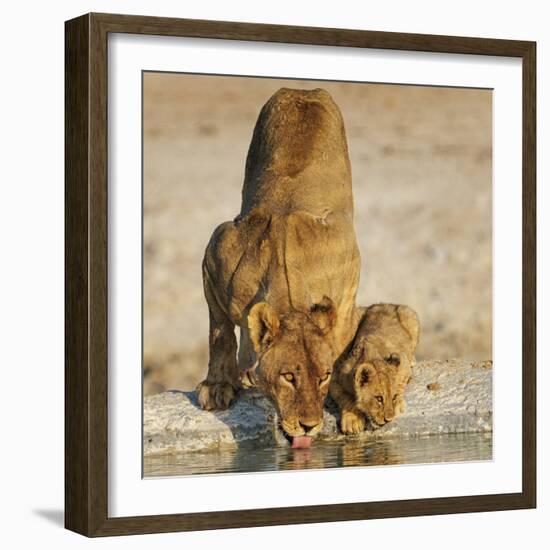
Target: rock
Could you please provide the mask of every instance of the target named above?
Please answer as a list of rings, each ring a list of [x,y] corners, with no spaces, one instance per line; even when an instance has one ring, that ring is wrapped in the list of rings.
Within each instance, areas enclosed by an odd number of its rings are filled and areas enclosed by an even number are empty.
[[[254,390],[242,391],[233,405],[226,411],[207,412],[199,408],[194,392],[170,391],[144,398],[144,457],[186,451],[196,451],[241,445],[262,446],[289,445],[279,428],[276,411],[269,400]],[[490,432],[492,428],[492,362],[488,361],[475,363],[459,360],[419,362],[413,369],[413,376],[406,390],[407,411],[394,421],[377,430],[367,430],[359,436],[347,436],[362,439],[369,439],[385,437],[414,437],[435,434]],[[323,429],[319,437],[328,440],[337,440],[345,437],[338,430],[339,416],[335,406],[330,400],[325,408]]]

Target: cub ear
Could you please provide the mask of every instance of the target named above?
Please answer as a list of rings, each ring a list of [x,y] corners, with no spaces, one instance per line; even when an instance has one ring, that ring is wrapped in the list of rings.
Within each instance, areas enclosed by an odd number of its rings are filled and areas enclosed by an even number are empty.
[[[336,313],[333,301],[328,296],[323,296],[321,302],[314,304],[310,309],[310,315],[313,322],[321,331],[324,335],[331,331],[335,324],[336,318]]]
[[[385,362],[389,364],[397,367],[399,366],[401,362],[399,354],[395,353],[391,353],[388,357],[385,358]]]
[[[264,352],[271,344],[279,330],[279,319],[275,311],[272,306],[265,302],[261,302],[254,305],[251,309],[248,316],[248,326],[252,342],[256,353]]]
[[[367,364],[362,364],[357,367],[355,374],[355,380],[358,385],[362,387],[366,385],[371,381],[374,374],[375,370],[371,365]]]

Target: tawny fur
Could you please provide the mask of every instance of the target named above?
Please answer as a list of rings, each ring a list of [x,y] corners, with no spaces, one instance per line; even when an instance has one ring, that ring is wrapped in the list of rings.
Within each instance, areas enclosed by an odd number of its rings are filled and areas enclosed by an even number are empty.
[[[262,109],[255,127],[246,163],[241,211],[235,220],[223,223],[214,232],[207,247],[203,263],[203,282],[210,315],[209,366],[207,377],[197,388],[200,405],[208,410],[228,407],[245,378],[248,386],[252,381],[274,401],[286,431],[293,436],[304,432],[304,425],[322,422],[322,408],[334,362],[353,338],[359,321],[355,303],[360,261],[353,224],[353,207],[350,166],[343,122],[339,109],[326,91],[318,89],[310,91],[283,88],[273,95]],[[241,329],[238,350],[234,331],[235,325]]]
[[[414,354],[418,343],[420,326],[417,314],[408,306],[388,304],[377,304],[366,309],[349,352],[339,363],[330,385],[330,394],[339,406],[341,413],[341,430],[348,435],[364,431],[367,418],[374,427],[383,425],[405,411],[406,405],[403,395],[411,374],[415,359]]]

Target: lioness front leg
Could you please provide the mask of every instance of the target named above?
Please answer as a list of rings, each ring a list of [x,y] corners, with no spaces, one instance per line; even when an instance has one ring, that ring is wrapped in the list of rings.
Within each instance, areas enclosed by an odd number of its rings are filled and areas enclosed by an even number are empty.
[[[347,435],[356,434],[363,432],[365,428],[365,418],[362,412],[356,408],[353,397],[348,394],[338,381],[334,380],[331,384],[330,391],[331,396],[339,407],[341,415],[340,427],[342,432]]]
[[[196,390],[199,403],[204,410],[215,410],[226,409],[234,398],[239,387],[239,381],[236,357],[237,343],[234,329],[234,325],[219,306],[213,291],[209,277],[205,272],[204,279],[205,293],[209,309],[210,326],[209,333],[209,360],[207,378],[198,385]]]

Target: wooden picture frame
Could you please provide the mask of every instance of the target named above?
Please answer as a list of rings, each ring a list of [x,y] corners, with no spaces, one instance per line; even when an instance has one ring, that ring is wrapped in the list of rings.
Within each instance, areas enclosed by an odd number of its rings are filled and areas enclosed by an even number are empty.
[[[66,123],[65,198],[66,329],[65,383],[65,528],[88,536],[100,536],[290,524],[533,508],[536,504],[536,43],[523,41],[302,27],[103,14],[88,14],[66,22],[65,33]],[[107,397],[108,363],[107,334],[108,315],[107,112],[107,38],[109,33],[121,33],[334,46],[514,57],[522,59],[523,75],[523,177],[522,186],[523,206],[523,317],[522,414],[523,436],[522,491],[518,493],[310,506],[131,517],[108,517],[108,414]]]

